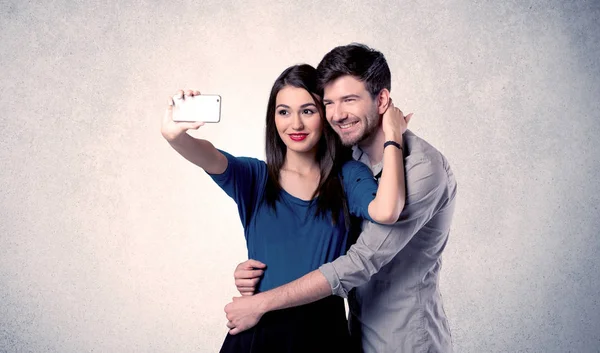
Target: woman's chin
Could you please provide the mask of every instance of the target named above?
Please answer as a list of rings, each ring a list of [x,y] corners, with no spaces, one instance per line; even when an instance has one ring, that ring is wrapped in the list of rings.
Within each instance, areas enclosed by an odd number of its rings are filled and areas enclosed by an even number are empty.
[[[295,143],[287,145],[287,149],[289,152],[300,153],[313,153],[316,149],[317,146],[315,145],[300,143]]]

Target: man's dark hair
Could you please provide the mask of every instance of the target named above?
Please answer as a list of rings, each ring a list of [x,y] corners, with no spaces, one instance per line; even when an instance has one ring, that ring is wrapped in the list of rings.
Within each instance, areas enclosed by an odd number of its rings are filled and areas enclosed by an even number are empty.
[[[373,100],[385,88],[391,91],[391,75],[389,67],[385,58],[382,53],[363,44],[357,43],[353,43],[345,46],[338,46],[325,55],[317,67],[318,77],[318,86],[319,94],[323,94],[324,87],[338,78],[342,76],[349,75],[353,76],[364,83]]]

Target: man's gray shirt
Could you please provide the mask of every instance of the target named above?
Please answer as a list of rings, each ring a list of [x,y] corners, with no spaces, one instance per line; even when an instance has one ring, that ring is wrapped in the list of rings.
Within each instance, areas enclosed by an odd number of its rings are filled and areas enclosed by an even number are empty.
[[[384,226],[365,221],[360,236],[344,256],[321,266],[320,270],[331,285],[333,294],[348,298],[350,311],[350,327],[352,335],[362,337],[362,345],[365,353],[411,352],[444,353],[452,352],[452,343],[449,326],[443,307],[439,284],[442,254],[447,242],[454,209],[457,184],[450,167],[445,157],[431,145],[408,130],[403,136],[406,189],[406,203],[397,223],[391,226]],[[352,157],[370,166],[375,176],[381,175],[382,164],[371,166],[369,158],[356,146]]]

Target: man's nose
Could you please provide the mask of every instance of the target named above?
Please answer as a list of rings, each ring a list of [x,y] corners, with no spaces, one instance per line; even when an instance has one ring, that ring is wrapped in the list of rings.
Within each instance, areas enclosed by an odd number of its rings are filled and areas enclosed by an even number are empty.
[[[348,116],[347,114],[341,106],[342,105],[333,105],[331,108],[332,112],[331,119],[332,122],[340,122],[346,119]]]

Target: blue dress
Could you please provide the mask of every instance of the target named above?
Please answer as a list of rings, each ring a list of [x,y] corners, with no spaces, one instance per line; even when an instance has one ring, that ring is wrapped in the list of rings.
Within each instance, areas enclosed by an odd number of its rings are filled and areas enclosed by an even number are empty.
[[[210,176],[237,204],[239,216],[243,226],[248,250],[248,257],[265,263],[267,267],[257,290],[265,291],[293,281],[342,255],[346,251],[348,231],[342,220],[335,225],[331,222],[331,215],[315,217],[316,202],[301,200],[282,190],[274,210],[263,201],[268,175],[266,162],[254,158],[236,157],[221,151],[227,157],[228,165],[224,173]],[[320,301],[299,307],[267,313],[255,328],[234,336],[228,335],[220,352],[316,352],[325,347],[338,351],[348,338],[343,298],[329,297]],[[357,217],[369,219],[368,206],[375,196],[377,184],[369,168],[360,162],[348,161],[341,167],[341,176],[350,214]]]

